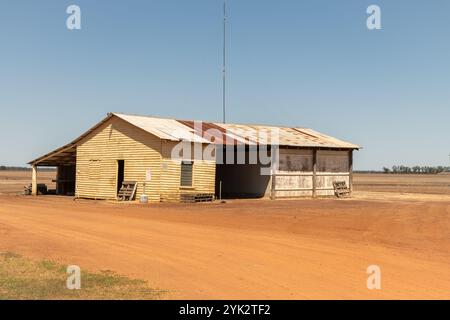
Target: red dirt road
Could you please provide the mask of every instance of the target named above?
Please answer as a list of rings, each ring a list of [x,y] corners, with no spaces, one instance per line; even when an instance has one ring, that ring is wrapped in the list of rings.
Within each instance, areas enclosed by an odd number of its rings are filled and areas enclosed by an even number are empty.
[[[68,198],[0,196],[0,251],[11,251],[38,259],[45,258],[91,270],[111,270],[136,278],[147,279],[152,287],[170,290],[165,298],[216,299],[298,299],[329,298],[334,299],[427,298],[450,299],[450,201],[372,201],[352,200],[236,201],[225,204],[210,204],[188,205],[164,204],[141,206],[89,201],[73,201]],[[368,290],[366,286],[366,267],[374,264],[380,266],[382,290]]]

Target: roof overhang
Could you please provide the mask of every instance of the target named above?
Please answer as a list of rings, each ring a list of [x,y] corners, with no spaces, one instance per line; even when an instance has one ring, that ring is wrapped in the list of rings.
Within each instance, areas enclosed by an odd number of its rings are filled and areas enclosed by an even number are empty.
[[[51,166],[70,165],[74,165],[76,161],[76,149],[77,145],[80,141],[91,133],[110,119],[114,115],[111,113],[109,113],[106,118],[105,118],[83,134],[68,144],[56,149],[55,150],[29,162],[30,165],[35,166]]]
[[[48,166],[52,167],[54,166],[71,165],[75,165],[76,161],[76,145],[67,145],[57,149],[52,152],[41,157],[29,163],[30,165],[41,166]]]

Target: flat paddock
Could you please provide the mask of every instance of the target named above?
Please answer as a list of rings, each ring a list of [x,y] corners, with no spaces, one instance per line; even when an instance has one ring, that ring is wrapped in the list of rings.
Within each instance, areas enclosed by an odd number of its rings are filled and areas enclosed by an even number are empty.
[[[450,195],[450,173],[446,174],[433,174],[429,175],[423,174],[354,174],[354,187],[356,191],[386,192],[397,193],[437,194]]]
[[[31,184],[31,171],[0,171],[0,194],[18,194],[24,192],[24,186]],[[47,185],[49,189],[55,189],[55,183],[51,181],[56,178],[56,171],[38,171],[38,179],[39,183],[43,183]]]

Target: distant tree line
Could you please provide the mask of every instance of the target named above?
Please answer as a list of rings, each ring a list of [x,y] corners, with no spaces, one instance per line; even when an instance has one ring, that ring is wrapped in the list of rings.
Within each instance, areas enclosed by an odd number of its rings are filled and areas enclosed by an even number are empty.
[[[10,166],[7,166],[1,165],[0,167],[0,171],[7,171],[5,170],[12,171],[27,171],[32,169],[25,167]]]
[[[30,167],[12,166],[8,166],[0,165],[0,171],[30,171],[31,169]],[[52,171],[56,169],[52,167],[46,167],[44,168],[39,168],[40,171]]]
[[[391,168],[383,167],[383,172],[385,173],[402,174],[436,174],[444,172],[450,172],[450,167],[440,166],[413,166],[411,167],[403,165],[395,165]]]

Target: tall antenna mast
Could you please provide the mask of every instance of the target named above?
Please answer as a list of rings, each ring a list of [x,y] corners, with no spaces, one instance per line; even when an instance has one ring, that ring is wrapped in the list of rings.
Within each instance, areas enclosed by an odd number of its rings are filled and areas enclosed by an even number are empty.
[[[226,121],[226,31],[227,13],[226,0],[224,0],[223,7],[223,68],[222,72],[223,80],[223,90],[222,94],[223,94],[222,100],[223,122],[224,124]]]

